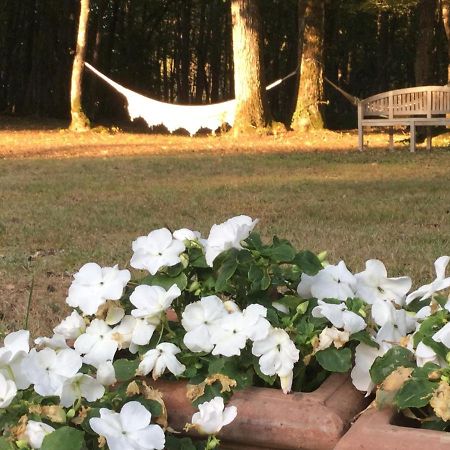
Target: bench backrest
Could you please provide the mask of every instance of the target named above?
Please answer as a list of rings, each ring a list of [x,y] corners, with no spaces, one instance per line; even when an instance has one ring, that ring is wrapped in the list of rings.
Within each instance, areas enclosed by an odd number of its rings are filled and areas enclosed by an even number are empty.
[[[372,117],[385,117],[391,119],[396,118],[417,116],[430,118],[434,115],[440,115],[450,113],[450,87],[444,86],[422,86],[420,87],[408,88],[390,91],[378,94],[365,99],[360,102],[363,118]]]

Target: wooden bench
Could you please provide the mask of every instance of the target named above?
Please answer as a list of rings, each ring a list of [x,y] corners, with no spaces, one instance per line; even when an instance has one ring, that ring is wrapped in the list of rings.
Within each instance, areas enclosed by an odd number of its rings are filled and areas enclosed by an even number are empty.
[[[395,90],[382,93],[358,101],[358,138],[359,150],[363,151],[363,126],[377,127],[389,127],[389,148],[394,149],[393,126],[410,126],[410,151],[414,153],[416,145],[416,127],[421,126],[427,127],[427,149],[431,150],[431,126],[450,126],[450,120],[445,115],[450,113],[450,86],[424,86]]]

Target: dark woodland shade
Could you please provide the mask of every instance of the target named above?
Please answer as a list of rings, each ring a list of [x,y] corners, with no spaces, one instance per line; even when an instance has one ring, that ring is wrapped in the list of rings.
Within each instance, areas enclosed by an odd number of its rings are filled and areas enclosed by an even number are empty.
[[[230,1],[216,0],[91,0],[86,59],[119,82],[146,95],[165,101],[198,104],[225,100],[234,97],[232,30]],[[426,84],[446,84],[448,77],[448,46],[445,26],[448,22],[448,0],[384,0],[378,3],[371,0],[324,0],[322,72],[346,90],[361,98],[391,89]],[[0,113],[70,118],[70,81],[79,15],[79,0],[0,0]],[[294,70],[298,63],[299,26],[303,0],[255,0],[260,9],[263,50],[263,68],[267,84]],[[123,99],[89,74],[84,75],[83,105],[89,117],[98,122],[127,120]],[[355,109],[337,92],[327,85],[321,85],[320,101],[329,101],[328,106],[321,102],[321,109],[325,114],[326,126],[333,128],[356,126]],[[297,99],[296,77],[267,94],[274,120],[290,123]]]

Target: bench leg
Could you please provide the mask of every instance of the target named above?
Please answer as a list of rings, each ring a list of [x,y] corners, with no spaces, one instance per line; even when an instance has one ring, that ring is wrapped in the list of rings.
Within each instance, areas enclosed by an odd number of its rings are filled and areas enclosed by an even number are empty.
[[[363,128],[361,124],[358,128],[358,145],[359,151],[363,151],[364,142],[363,141]]]
[[[426,145],[426,149],[431,151],[432,147],[432,140],[431,127],[427,127],[427,132]]]
[[[416,130],[415,123],[413,120],[410,124],[410,152],[415,152],[416,144]]]
[[[389,148],[392,152],[394,149],[394,131],[392,126],[390,127],[389,128]]]

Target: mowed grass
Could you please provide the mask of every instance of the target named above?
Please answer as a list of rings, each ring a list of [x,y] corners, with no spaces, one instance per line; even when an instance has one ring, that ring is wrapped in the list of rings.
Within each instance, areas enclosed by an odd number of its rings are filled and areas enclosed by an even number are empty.
[[[206,237],[211,226],[237,214],[247,214],[260,220],[258,229],[266,240],[275,235],[291,240],[298,249],[327,250],[330,263],[343,259],[353,272],[362,270],[368,258],[382,259],[392,276],[408,274],[413,277],[414,285],[434,279],[433,262],[439,255],[450,254],[450,154],[447,149],[433,152],[374,152],[338,154],[334,153],[188,154],[95,159],[43,160],[0,160],[0,316],[4,330],[21,326],[28,297],[31,277],[35,277],[31,327],[34,332],[47,332],[65,312],[63,305],[71,274],[86,262],[93,261],[103,265],[127,265],[131,256],[131,241],[163,225],[173,229],[184,227],[200,230]]]

